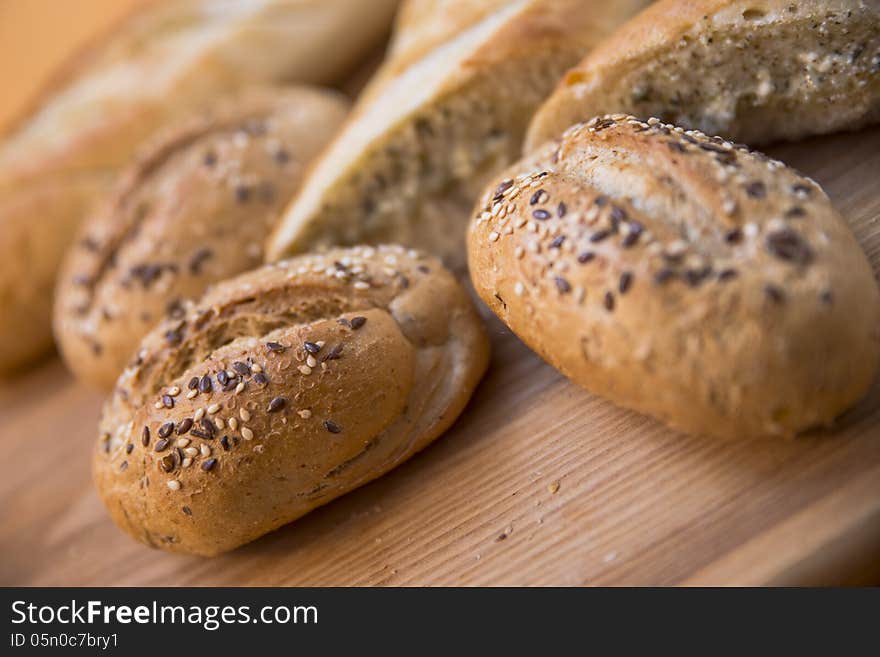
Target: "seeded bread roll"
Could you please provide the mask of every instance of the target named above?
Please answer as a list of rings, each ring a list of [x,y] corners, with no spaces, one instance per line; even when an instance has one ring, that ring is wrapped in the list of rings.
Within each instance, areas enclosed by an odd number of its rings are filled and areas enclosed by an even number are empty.
[[[560,135],[568,126],[607,113],[622,112],[644,117],[655,116],[669,122],[754,145],[862,127],[880,120],[880,0],[660,0],[621,28],[568,74],[533,119],[526,145],[527,152]]]
[[[31,333],[23,337],[16,320],[0,322],[0,373],[33,358],[49,348],[51,328],[50,302],[45,291],[54,284],[60,262],[57,255],[66,248],[85,207],[102,192],[110,175],[127,164],[137,148],[157,130],[214,104],[215,97],[248,87],[294,81],[333,82],[358,64],[362,54],[377,45],[388,29],[398,0],[154,0],[133,12],[68,66],[0,140],[0,260],[6,263],[0,273],[0,297],[16,301],[3,307],[4,314],[29,319]],[[24,203],[40,205],[42,212],[18,218]],[[22,283],[15,273],[25,268],[33,282]],[[28,249],[9,248],[23,243],[34,245],[34,257],[28,257]],[[24,294],[32,286],[42,294]]]
[[[93,466],[98,492],[117,524],[139,541],[172,551],[212,556],[244,544],[389,471],[440,436],[460,414],[487,366],[489,345],[470,298],[438,260],[398,247],[358,247],[278,262],[221,283],[196,304],[186,303],[181,318],[167,321],[144,338],[135,363],[124,372],[104,410]]]
[[[328,142],[344,118],[348,104],[337,93],[300,87],[283,90],[255,90],[228,100],[224,108],[172,130],[121,175],[117,187],[93,217],[86,221],[61,271],[56,297],[55,332],[65,360],[78,377],[100,387],[111,388],[143,337],[164,315],[179,316],[183,299],[198,298],[210,284],[258,266],[262,261],[262,243],[284,206],[299,185],[306,163]]]
[[[315,165],[269,242],[267,253],[269,260],[327,245],[393,241],[423,248],[439,255],[456,268],[465,264],[464,239],[468,214],[485,182],[518,157],[528,120],[564,70],[629,16],[647,4],[647,0],[604,2],[577,0],[496,0],[492,2],[417,0],[404,4],[389,58],[365,91],[346,126]]]
[[[828,424],[865,394],[875,374],[880,354],[880,293],[865,254],[820,187],[780,163],[717,138],[619,115],[572,127],[558,143],[550,143],[514,167],[486,193],[469,230],[469,265],[479,297],[534,350],[576,383],[623,406],[650,414],[683,431],[725,437],[790,436],[811,427]]]

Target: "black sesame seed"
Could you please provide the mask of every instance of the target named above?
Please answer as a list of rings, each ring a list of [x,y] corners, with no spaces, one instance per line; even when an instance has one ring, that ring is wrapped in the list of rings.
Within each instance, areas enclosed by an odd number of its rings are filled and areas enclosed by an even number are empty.
[[[251,196],[251,190],[248,186],[244,185],[238,185],[235,189],[235,198],[238,203],[247,203]]]
[[[684,145],[679,142],[675,141],[668,141],[666,143],[670,150],[683,154],[688,152]]]
[[[285,346],[277,342],[266,342],[266,347],[269,352],[277,353],[281,353],[287,350]]]
[[[167,422],[160,427],[158,431],[159,437],[164,439],[171,435],[175,427],[174,422]]]
[[[613,206],[610,213],[610,217],[611,225],[616,232],[619,228],[620,223],[625,221],[628,217],[628,213],[624,209],[617,206]]]
[[[202,418],[200,421],[200,425],[203,431],[211,438],[213,438],[216,430],[216,426],[212,421],[207,418]]]
[[[511,188],[514,184],[513,180],[508,179],[504,181],[496,188],[495,195],[497,201],[507,190]]]
[[[619,280],[618,289],[620,294],[623,295],[627,293],[631,288],[633,280],[633,274],[627,271],[622,273]]]
[[[254,376],[254,382],[259,385],[263,386],[269,383],[269,379],[264,373],[260,372]]]
[[[128,465],[128,460],[124,461],[120,464],[120,471],[124,471],[127,469]]]
[[[564,202],[560,202],[557,207],[557,214],[559,218],[563,218],[567,213],[567,207],[565,203]]]
[[[768,299],[775,303],[780,304],[784,302],[785,298],[784,292],[776,286],[768,284],[764,289],[766,295]]]
[[[285,407],[287,403],[287,399],[282,397],[274,397],[269,403],[267,410],[270,413],[274,413],[280,411]]]
[[[339,318],[337,321],[338,324],[348,327],[352,326],[351,325],[350,321],[346,318]]]
[[[542,202],[545,202],[549,200],[549,195],[542,189],[538,189],[533,195],[530,200],[530,205],[534,206]]]
[[[201,468],[205,471],[209,471],[213,469],[217,463],[217,458],[209,458],[202,463]]]
[[[612,292],[606,292],[604,299],[604,305],[605,309],[609,312],[613,312],[615,307],[615,298]]]
[[[726,269],[719,273],[718,279],[722,282],[726,282],[737,278],[739,274],[736,270],[732,269]]]
[[[289,152],[282,148],[275,151],[273,155],[274,160],[279,164],[283,164],[287,163],[290,159]]]
[[[686,283],[691,287],[698,287],[711,273],[711,268],[705,268],[703,269],[692,269],[684,272],[683,277]]]
[[[169,441],[166,439],[161,439],[155,443],[154,450],[157,452],[161,452],[165,450],[169,445]]]
[[[183,340],[183,335],[178,331],[174,330],[170,330],[165,333],[165,338],[169,345],[174,346],[180,344]],[[149,315],[144,318],[148,321],[150,321]]]
[[[199,380],[198,385],[199,390],[204,393],[211,392],[213,388],[213,385],[210,377],[206,374]]]
[[[820,295],[820,299],[823,304],[829,305],[833,304],[834,298],[833,292],[830,290],[824,290]]]
[[[343,346],[341,343],[333,346],[322,358],[322,362],[339,359],[343,350]]]
[[[424,265],[419,265],[417,268],[420,273],[426,274],[430,273],[430,268]]]
[[[207,433],[199,429],[193,428],[190,433],[192,436],[200,438],[205,440],[209,440],[213,439],[213,435]]]
[[[803,240],[799,234],[792,230],[786,228],[772,233],[767,236],[766,243],[768,251],[780,259],[785,261],[804,266],[809,264],[813,258],[813,254],[808,244]]]
[[[130,454],[133,451],[134,447],[133,443],[128,443],[126,447],[126,454]]]
[[[314,355],[320,351],[321,347],[313,342],[305,341],[303,344],[304,349],[309,353]]]
[[[766,188],[765,183],[758,181],[749,184],[745,187],[747,193],[750,197],[758,199],[762,199],[766,197],[767,192]]]
[[[232,365],[233,370],[243,377],[251,375],[251,368],[247,364],[240,361],[235,361]]]
[[[579,263],[584,264],[588,263],[596,258],[595,253],[587,251],[579,254],[577,258]]]
[[[200,379],[198,378],[200,377],[194,377],[190,379],[190,380],[187,387],[191,390],[196,389],[198,388]]]
[[[569,293],[571,290],[571,286],[569,282],[565,278],[561,277],[555,277],[555,282],[556,286],[560,293],[565,294]]]
[[[549,249],[560,248],[564,242],[567,237],[563,235],[559,235],[550,242]]]
[[[358,316],[351,319],[350,323],[352,330],[357,330],[364,326],[367,320],[366,317]]]
[[[148,426],[144,426],[143,428],[141,440],[143,446],[148,446],[150,442],[150,430]]]
[[[193,422],[192,418],[186,418],[179,423],[176,430],[177,435],[183,435],[187,433],[193,426]]]
[[[229,451],[229,440],[228,435],[224,435],[219,441],[224,451]]]
[[[221,386],[226,386],[229,382],[229,377],[225,370],[221,370],[217,375],[217,379]]]
[[[668,283],[676,277],[676,273],[673,269],[665,268],[660,270],[654,275],[654,279],[655,283],[662,285]]]
[[[203,164],[206,166],[211,167],[215,165],[217,161],[217,156],[212,150],[204,154],[203,160]]]
[[[793,206],[785,214],[786,218],[799,218],[805,216],[806,212],[803,207],[799,206]]]
[[[739,229],[732,229],[725,234],[725,241],[730,244],[736,244],[742,241],[743,235],[742,231]]]
[[[183,506],[181,509],[184,514],[191,517],[192,513],[191,509],[187,506]]]
[[[589,242],[593,243],[598,243],[608,238],[611,234],[611,230],[601,230],[591,235]]]
[[[175,403],[174,398],[167,394],[162,396],[162,403],[164,407],[170,409],[174,407]]]
[[[597,196],[594,202],[596,206],[601,207],[605,206],[609,202],[609,198],[607,196],[603,195],[598,195],[600,196]]]
[[[638,241],[640,237],[640,233],[631,231],[630,230],[624,238],[621,243],[622,248],[626,249],[630,248],[635,245]]]
[[[551,215],[547,210],[541,209],[537,209],[532,212],[532,215],[534,218],[542,221],[550,219]]]
[[[326,430],[331,433],[336,434],[341,433],[342,429],[339,425],[334,422],[330,420],[324,420],[323,424]]]

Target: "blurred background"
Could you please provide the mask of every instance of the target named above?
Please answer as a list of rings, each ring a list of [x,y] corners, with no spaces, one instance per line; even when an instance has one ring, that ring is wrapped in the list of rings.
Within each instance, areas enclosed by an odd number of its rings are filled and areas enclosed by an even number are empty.
[[[54,71],[81,46],[103,30],[109,29],[114,22],[133,8],[150,0],[0,0],[0,79],[5,88],[0,96],[0,131],[4,130],[17,115],[24,110],[35,94],[50,81]]]

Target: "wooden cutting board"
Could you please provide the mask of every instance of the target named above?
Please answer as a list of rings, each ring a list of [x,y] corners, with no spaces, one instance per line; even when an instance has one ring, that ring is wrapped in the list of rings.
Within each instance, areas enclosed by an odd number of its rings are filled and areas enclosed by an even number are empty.
[[[164,554],[134,543],[112,525],[91,488],[89,466],[101,396],[73,382],[55,359],[0,387],[0,500],[0,584],[80,585],[484,585],[877,583],[880,571],[880,384],[832,430],[788,442],[747,439],[729,442],[676,434],[650,419],[620,409],[572,385],[523,346],[498,321],[490,323],[494,352],[490,371],[464,415],[444,438],[391,474],[228,556],[207,560]],[[781,146],[770,151],[823,183],[880,272],[880,129]]]

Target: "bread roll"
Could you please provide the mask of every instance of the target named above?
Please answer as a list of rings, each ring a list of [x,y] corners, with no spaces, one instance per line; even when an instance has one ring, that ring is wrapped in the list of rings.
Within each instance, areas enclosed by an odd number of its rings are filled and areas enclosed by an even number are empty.
[[[257,90],[236,96],[212,114],[173,129],[120,175],[119,184],[102,206],[84,225],[60,273],[54,322],[57,341],[69,366],[82,380],[110,389],[142,338],[165,314],[180,314],[182,299],[198,298],[209,285],[260,265],[264,238],[299,185],[306,163],[328,142],[346,115],[347,104],[338,94],[306,87],[281,90]]]
[[[93,464],[97,490],[117,524],[139,541],[172,551],[212,556],[242,545],[389,471],[440,436],[462,411],[488,364],[488,340],[468,295],[437,260],[399,247],[364,247],[307,256],[270,265],[221,283],[196,304],[186,303],[182,317],[167,321],[145,337],[136,361],[122,374],[104,412]]]
[[[526,147],[528,151],[561,134],[569,125],[611,112],[623,112],[642,117],[655,116],[669,122],[754,145],[861,127],[880,120],[880,2],[873,0],[660,0],[622,27],[566,75],[560,85],[536,115],[529,131]]]
[[[477,292],[496,314],[536,352],[578,384],[621,405],[655,416],[682,431],[726,437],[789,436],[817,425],[826,425],[864,396],[875,374],[880,354],[880,293],[866,256],[819,186],[778,162],[725,141],[660,123],[616,115],[571,128],[559,143],[549,143],[496,180],[483,197],[468,233],[469,268]]]
[[[392,241],[417,246],[443,256],[453,267],[464,265],[464,239],[467,216],[484,182],[518,157],[528,120],[564,70],[621,22],[647,4],[647,0],[604,2],[576,0],[528,0],[481,2],[469,0],[405,2],[389,58],[368,87],[347,124],[316,165],[268,243],[267,256],[272,259],[326,245]]]
[[[330,82],[358,64],[362,54],[378,43],[388,28],[398,0],[156,0],[137,10],[58,75],[33,106],[0,138],[0,246],[26,243],[43,245],[34,259],[24,260],[26,251],[1,250],[0,259],[7,264],[0,274],[0,298],[15,299],[16,305],[3,307],[6,314],[31,318],[28,337],[4,329],[17,327],[17,322],[0,322],[0,355],[12,350],[14,358],[0,358],[0,373],[49,349],[51,338],[50,302],[43,296],[27,296],[15,288],[51,289],[60,263],[55,256],[65,248],[81,214],[75,210],[89,205],[81,193],[86,187],[98,191],[109,175],[128,162],[138,146],[159,128],[212,105],[216,97],[249,86],[293,81]],[[25,216],[25,223],[11,219],[25,203],[38,203],[45,210],[36,216]],[[31,281],[23,285],[12,273],[27,267]],[[26,188],[35,192],[22,200],[15,191]],[[71,177],[79,181],[71,191]]]

